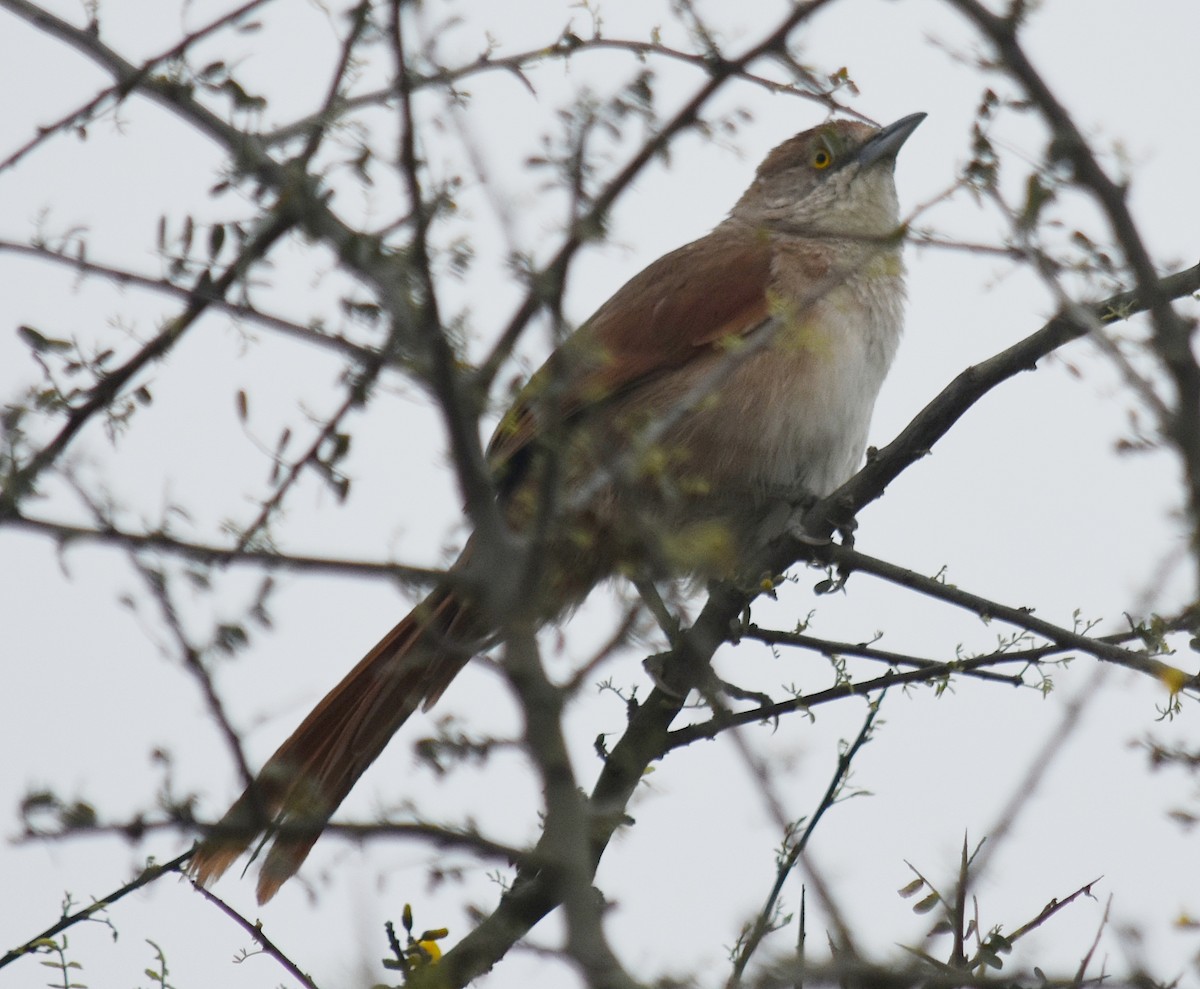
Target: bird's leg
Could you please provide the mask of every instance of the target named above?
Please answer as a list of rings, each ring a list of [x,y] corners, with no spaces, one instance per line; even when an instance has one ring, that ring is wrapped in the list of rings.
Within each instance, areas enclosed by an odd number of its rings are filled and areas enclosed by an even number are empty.
[[[829,545],[832,540],[830,530],[836,526],[832,519],[822,516],[811,518],[812,510],[821,499],[805,491],[793,492],[786,502],[787,514],[786,521],[782,528],[786,533],[805,545],[817,547]]]
[[[716,687],[721,693],[736,700],[751,701],[763,708],[769,707],[775,702],[768,694],[740,687],[733,683],[722,679],[713,673],[711,679],[711,685]]]
[[[768,694],[743,688],[721,678],[711,669],[707,670],[700,684],[689,684],[675,682],[680,678],[671,676],[671,668],[667,662],[675,654],[667,652],[653,655],[643,660],[643,666],[654,685],[678,701],[684,699],[693,687],[698,690],[717,717],[729,712],[721,698],[726,697],[736,700],[751,701],[762,707],[769,707],[775,702]]]
[[[655,686],[676,700],[683,700],[689,691],[689,686],[677,681],[678,677],[671,676],[667,664],[679,642],[681,622],[666,605],[656,585],[650,580],[634,576],[631,580],[647,609],[653,616],[666,637],[670,647],[668,651],[650,656],[643,661],[643,667]]]
[[[847,509],[840,514],[836,513],[830,520],[834,525],[839,536],[841,546],[847,549],[853,549],[855,542],[855,534],[858,524],[856,519],[846,506],[838,506]],[[848,563],[840,563],[837,568],[835,581],[832,590],[842,590],[845,586],[852,571]]]
[[[633,577],[631,581],[647,609],[652,615],[667,638],[669,644],[674,648],[677,643],[681,624],[680,619],[672,613],[665,603],[656,585],[650,580],[640,577]]]
[[[742,688],[719,677],[710,667],[705,670],[701,682],[697,684],[683,684],[678,676],[673,676],[668,661],[675,653],[666,652],[651,656],[643,661],[643,667],[656,686],[676,699],[684,700],[692,687],[698,690],[717,716],[728,711],[720,699],[722,695],[737,700],[752,701],[764,707],[771,705],[773,701],[767,694]],[[659,619],[673,647],[678,643],[679,621],[668,612],[655,587],[650,584],[648,589],[640,582],[634,581],[647,604]],[[749,624],[749,605],[743,616],[743,624]],[[670,620],[663,623],[662,614]]]

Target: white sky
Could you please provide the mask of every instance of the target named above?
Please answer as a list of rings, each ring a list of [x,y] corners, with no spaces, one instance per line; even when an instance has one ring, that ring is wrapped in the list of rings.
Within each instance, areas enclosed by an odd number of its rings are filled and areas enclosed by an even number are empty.
[[[1194,785],[1171,773],[1152,774],[1132,743],[1152,732],[1196,746],[1194,710],[1172,725],[1155,721],[1166,692],[1146,679],[1079,660],[1057,672],[1051,696],[963,682],[938,700],[927,690],[887,698],[880,735],[858,761],[853,782],[874,794],[836,807],[819,829],[812,854],[873,958],[896,957],[895,943],[918,944],[928,923],[894,893],[911,878],[904,859],[949,885],[962,835],[986,836],[1075,697],[1088,693],[1084,724],[1058,756],[977,888],[982,925],[1020,926],[1048,902],[1103,874],[1095,894],[1041,930],[1017,956],[1068,973],[1087,949],[1111,894],[1111,923],[1099,953],[1117,973],[1145,960],[1157,976],[1198,984],[1200,935],[1171,926],[1182,911],[1200,917],[1200,855],[1167,812],[1195,804]],[[1169,454],[1116,455],[1134,403],[1104,359],[1082,342],[990,395],[859,520],[862,550],[924,572],[1070,626],[1075,610],[1105,631],[1124,628],[1123,611],[1173,610],[1193,593],[1179,566],[1178,470]],[[48,540],[0,531],[0,832],[15,837],[20,796],[39,786],[92,801],[107,820],[151,806],[162,775],[149,756],[156,745],[171,751],[176,791],[201,793],[201,812],[218,814],[236,791],[236,774],[152,607],[124,608],[119,599],[142,588],[118,551],[83,546],[59,555]],[[115,450],[94,423],[71,451],[77,474],[128,507],[125,523],[155,525],[168,503],[188,509],[179,531],[208,539],[225,517],[247,521],[268,485],[264,454],[284,424],[298,432],[342,400],[331,356],[215,316],[146,379],[156,398]],[[676,754],[649,777],[632,810],[638,822],[611,845],[597,880],[615,902],[607,929],[622,958],[640,979],[696,973],[705,986],[726,978],[725,949],[769,889],[777,834],[734,746],[724,741]],[[1197,255],[1200,7],[1191,0],[1050,0],[1026,33],[1030,54],[1097,147],[1121,147],[1133,176],[1131,205],[1163,270],[1191,265]],[[86,226],[91,257],[154,273],[157,216],[225,219],[248,210],[240,197],[209,198],[222,158],[160,109],[137,100],[89,128],[86,141],[59,136],[0,177],[0,239]],[[495,903],[493,868],[393,840],[361,848],[325,839],[296,881],[260,912],[249,880],[225,879],[216,891],[253,918],[322,985],[371,984],[365,965],[384,954],[382,922],[413,902],[418,924],[467,930],[466,907]],[[920,109],[931,114],[901,154],[896,180],[907,209],[949,186],[967,154],[970,118],[984,84],[1012,94],[1009,83],[983,78],[956,56],[977,49],[962,21],[932,0],[842,0],[796,36],[815,66],[849,69],[862,92],[853,105],[883,123]],[[344,507],[312,480],[293,493],[279,534],[287,550],[436,564],[463,536],[439,427],[415,389],[393,380],[354,422],[353,495]],[[717,223],[772,145],[823,118],[817,106],[738,85],[713,106],[752,112],[736,135],[713,145],[690,133],[637,181],[613,213],[610,241],[584,251],[568,285],[568,315],[580,321],[638,268]],[[407,599],[388,583],[281,575],[274,625],[217,678],[253,759],[264,759],[314,702],[402,613]],[[911,249],[907,339],[877,407],[871,442],[883,445],[960,370],[1035,330],[1053,310],[1051,295],[1028,274],[992,257]],[[493,193],[509,205],[515,243],[545,259],[554,247],[561,204],[523,163],[582,85],[611,92],[637,70],[626,57],[592,54],[530,73],[537,98],[505,74],[478,77],[460,125],[434,130],[427,153],[436,166],[461,160],[460,133],[468,133],[486,162]],[[229,964],[248,940],[182,883],[168,879],[111,910],[121,940],[97,924],[68,934],[89,984],[138,985],[155,939],[166,951],[175,985],[273,986],[288,979],[268,958]],[[85,340],[150,334],[170,304],[0,253],[0,402],[12,402],[38,375],[14,327]],[[412,765],[408,745],[431,726],[415,720],[355,791],[342,813],[357,820],[413,798],[433,820],[475,819],[504,841],[530,841],[536,828],[532,777],[512,754],[440,779]],[[816,601],[809,589],[820,575],[802,572],[777,605],[755,605],[757,622],[786,628],[817,606],[814,634],[857,642],[885,630],[884,647],[937,657],[990,647],[1005,630],[856,576],[844,598]],[[119,887],[150,853],[168,859],[184,846],[173,836],[132,847],[114,838],[0,845],[0,948],[21,943],[54,921],[66,889],[81,903]],[[0,10],[0,158],[95,92],[103,79],[75,53]],[[269,12],[265,32],[229,41],[240,81],[272,98],[264,125],[286,122],[321,98],[335,43],[319,9],[294,3]],[[809,812],[827,784],[839,740],[856,732],[862,707],[844,704],[743,737],[777,771],[776,792],[794,817]],[[480,259],[468,280],[445,285],[446,310],[468,311],[484,344],[503,325],[519,296],[504,274],[505,237],[476,181],[468,177],[456,229],[476,239]],[[524,0],[485,22],[474,5],[426,3],[430,25],[448,8],[466,19],[440,41],[447,56],[475,57],[489,31],[502,53],[550,43],[568,18],[587,35],[588,16],[565,4]],[[345,280],[298,241],[278,250],[268,304],[297,319],[335,311]],[[134,61],[169,46],[181,32],[174,4],[113,2],[102,14],[102,37]],[[814,656],[764,657],[744,648],[722,654],[721,674],[755,689],[826,685],[830,670]],[[465,672],[438,708],[479,732],[514,732],[515,710],[483,666]],[[624,712],[613,694],[596,694],[570,712],[580,779],[595,778],[594,736],[621,730]],[[757,40],[783,5],[705,4],[732,53]],[[922,221],[968,240],[993,241],[1004,233],[996,215],[961,195]],[[239,613],[255,582],[249,572],[220,575],[217,594],[184,602],[189,629]],[[1031,118],[1010,117],[997,129],[1010,164],[1004,187],[1015,200],[1043,136]],[[602,637],[611,603],[601,594],[565,628],[559,672]],[[517,952],[481,985],[572,984],[541,956]],[[612,4],[604,11],[606,35],[644,39],[665,18],[658,4]],[[396,196],[383,169],[369,199],[348,191],[336,204],[351,219],[384,215]],[[81,520],[78,503],[57,483],[30,511]],[[674,68],[659,83],[664,110],[691,92],[700,80]],[[53,974],[30,958],[4,971],[0,984],[40,985]],[[1104,238],[1093,212],[1075,200],[1059,211],[1065,225]],[[605,673],[648,689],[633,653]],[[606,164],[618,168],[641,137],[632,123]],[[237,425],[233,394],[250,391],[249,435]],[[464,873],[435,888],[426,879],[430,861]],[[220,5],[195,3],[183,23],[195,27]],[[534,931],[535,944],[557,943],[554,918]],[[78,21],[79,3],[46,5]],[[546,340],[532,336],[525,353],[544,356]]]

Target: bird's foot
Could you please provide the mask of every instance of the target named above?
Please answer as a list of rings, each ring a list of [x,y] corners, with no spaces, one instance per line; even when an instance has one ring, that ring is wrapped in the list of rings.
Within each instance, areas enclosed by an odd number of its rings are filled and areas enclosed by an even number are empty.
[[[674,653],[666,652],[653,655],[643,660],[643,667],[655,686],[673,699],[681,701],[685,699],[691,688],[691,684],[684,682],[679,665],[675,664],[673,669],[669,668],[668,661],[673,658]]]
[[[768,694],[739,687],[731,682],[722,679],[712,674],[712,685],[717,688],[719,692],[733,699],[752,702],[763,708],[768,708],[775,703]]]

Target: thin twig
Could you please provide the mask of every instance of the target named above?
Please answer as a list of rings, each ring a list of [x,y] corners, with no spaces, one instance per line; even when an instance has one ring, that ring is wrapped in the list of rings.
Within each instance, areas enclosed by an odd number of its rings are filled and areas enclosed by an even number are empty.
[[[4,520],[5,527],[35,533],[53,539],[64,547],[74,543],[94,543],[138,550],[152,550],[205,565],[253,565],[268,570],[288,570],[300,572],[328,573],[349,576],[384,577],[410,585],[427,586],[449,579],[446,571],[438,568],[421,567],[396,563],[282,553],[270,549],[238,548],[203,543],[182,539],[164,531],[133,532],[110,524],[93,527],[22,514]]]
[[[192,878],[188,877],[193,889],[243,929],[254,941],[258,943],[266,954],[273,958],[292,976],[309,989],[318,989],[317,984],[285,953],[265,934],[261,921],[252,922],[222,899],[214,894]]]
[[[247,242],[238,255],[215,280],[206,271],[197,279],[197,288],[204,290],[191,295],[185,309],[178,315],[170,319],[162,330],[123,364],[107,373],[82,403],[71,408],[57,434],[11,474],[0,492],[0,523],[17,513],[19,503],[34,487],[40,475],[60,457],[74,438],[93,417],[111,404],[116,397],[142,370],[165,357],[210,306],[209,297],[223,295],[248,272],[298,220],[280,206],[265,216],[259,230]]]
[[[867,715],[854,741],[839,755],[835,771],[822,797],[798,839],[788,847],[790,836],[785,836],[787,851],[777,869],[774,883],[747,936],[743,939],[730,976],[726,983],[726,989],[734,989],[741,984],[745,969],[764,938],[771,930],[771,922],[785,882],[802,858],[812,835],[821,819],[837,800],[845,784],[854,758],[869,739],[884,696],[869,703]],[[842,931],[843,950],[848,950],[848,931]]]
[[[129,894],[170,873],[178,872],[193,854],[191,849],[161,865],[149,865],[133,880],[78,911],[66,916],[23,944],[5,953],[0,959],[0,969],[36,950],[41,942],[52,938],[77,924],[88,920],[98,912],[109,907]]]
[[[684,63],[707,74],[712,73],[713,61],[704,55],[683,51],[658,42],[602,37],[581,38],[563,36],[554,43],[520,52],[498,56],[488,51],[462,66],[439,67],[432,71],[410,73],[409,88],[413,92],[434,86],[450,87],[479,74],[497,71],[509,73],[527,87],[526,69],[553,58],[565,60],[592,52],[625,52],[640,58],[655,56]],[[865,116],[855,109],[835,99],[830,91],[823,91],[818,80],[810,75],[804,77],[805,85],[781,82],[749,71],[744,63],[735,68],[735,77],[778,94],[784,93],[819,102],[826,110],[866,120]],[[390,103],[401,94],[397,86],[391,85],[346,98],[335,107],[337,114],[343,116],[356,110]],[[327,119],[314,114],[310,114],[262,135],[268,146],[284,143],[309,130],[318,119]]]
[[[137,79],[146,77],[163,64],[181,57],[190,47],[224,27],[241,19],[271,0],[251,0],[191,33],[165,51],[144,61],[131,79],[124,80],[106,88],[85,104],[70,111],[53,123],[39,127],[36,135],[0,162],[0,172],[12,168],[31,152],[63,131],[92,119],[96,111],[108,100],[118,103],[137,87]],[[2,0],[0,4],[20,14],[51,33],[63,38],[63,33],[55,29],[54,20],[46,16],[46,12],[27,0]],[[76,39],[77,35],[71,31],[66,40]]]
[[[1192,349],[1192,326],[1176,312],[1171,303],[1175,296],[1165,289],[1128,206],[1128,188],[1110,179],[1074,120],[1033,65],[1017,38],[1020,22],[1017,9],[1009,18],[993,13],[977,0],[950,0],[995,47],[1004,70],[1019,82],[1052,131],[1051,158],[1071,164],[1075,183],[1091,192],[1107,219],[1133,273],[1142,304],[1150,312],[1155,353],[1174,384],[1176,407],[1162,428],[1181,456],[1187,483],[1189,516],[1194,536],[1200,529],[1200,424],[1197,420],[1200,407],[1200,365]],[[1200,572],[1200,553],[1194,561]]]
[[[0,239],[0,253],[17,254],[69,268],[81,273],[109,280],[120,287],[131,285],[154,292],[171,296],[185,302],[197,297],[209,303],[210,308],[223,312],[237,319],[252,322],[292,338],[328,349],[353,360],[363,361],[376,355],[374,350],[356,343],[344,336],[326,333],[320,330],[259,309],[246,302],[236,302],[216,294],[210,286],[189,286],[55,250],[43,244],[27,244]]]

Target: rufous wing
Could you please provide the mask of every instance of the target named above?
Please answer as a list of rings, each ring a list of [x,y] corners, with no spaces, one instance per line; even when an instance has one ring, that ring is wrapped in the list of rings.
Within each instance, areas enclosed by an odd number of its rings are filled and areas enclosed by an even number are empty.
[[[559,348],[555,355],[533,375],[495,430],[486,453],[504,488],[513,482],[513,468],[541,432],[542,409],[555,411],[561,422],[569,422],[647,380],[681,366],[706,349],[721,346],[723,341],[748,334],[768,317],[772,251],[768,236],[754,231],[721,229],[661,257],[629,281]]]

